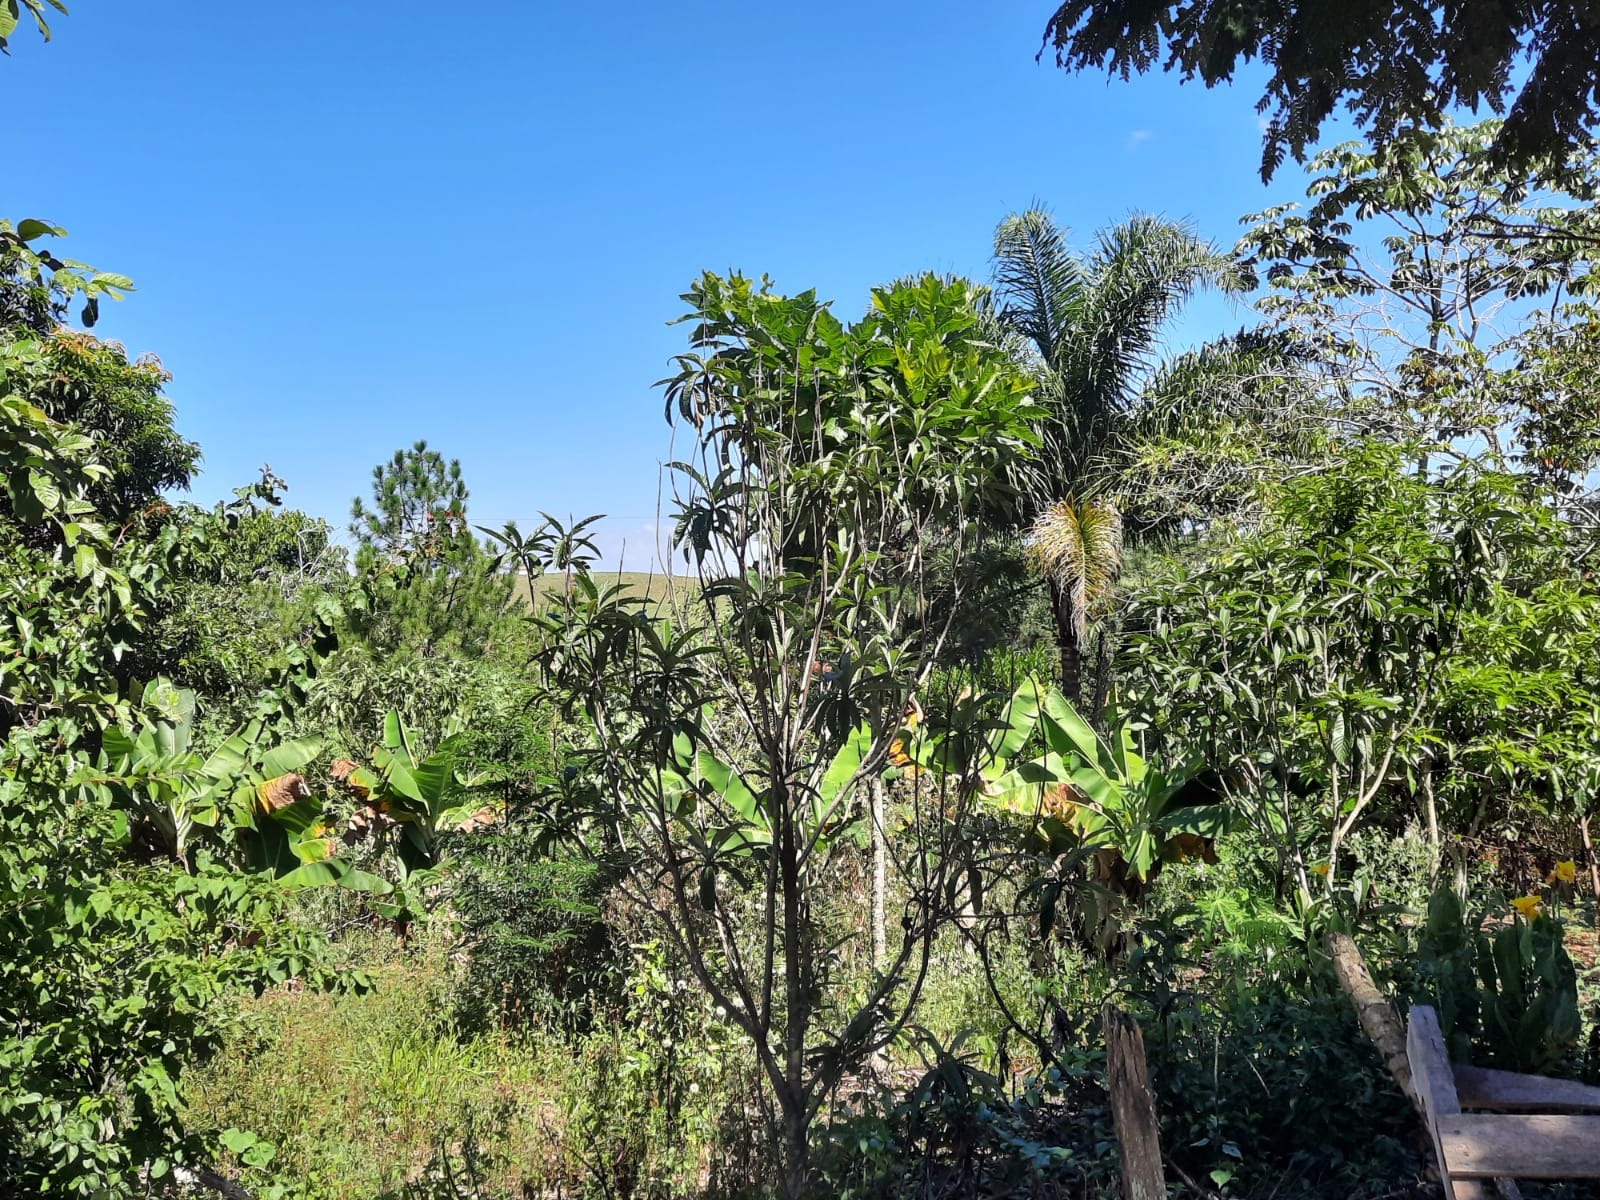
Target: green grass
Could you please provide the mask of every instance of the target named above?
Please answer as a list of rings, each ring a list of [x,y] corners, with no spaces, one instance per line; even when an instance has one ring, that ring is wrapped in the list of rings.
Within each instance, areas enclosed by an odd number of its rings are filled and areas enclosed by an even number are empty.
[[[240,1000],[237,1027],[213,1060],[185,1077],[188,1123],[196,1130],[239,1128],[269,1141],[277,1148],[266,1168],[253,1172],[229,1154],[219,1166],[271,1200],[497,1200],[544,1196],[584,1200],[626,1194],[658,1200],[681,1200],[702,1194],[710,1177],[750,1169],[751,1133],[740,1115],[753,1103],[743,1047],[723,1035],[721,1048],[690,1055],[660,1034],[656,1019],[687,1006],[680,994],[657,997],[654,1008],[609,1014],[581,1037],[535,1028],[520,1036],[493,1029],[464,1031],[452,1019],[461,948],[442,926],[409,949],[387,936],[355,937],[346,947],[375,980],[369,994],[321,994],[290,986]]]

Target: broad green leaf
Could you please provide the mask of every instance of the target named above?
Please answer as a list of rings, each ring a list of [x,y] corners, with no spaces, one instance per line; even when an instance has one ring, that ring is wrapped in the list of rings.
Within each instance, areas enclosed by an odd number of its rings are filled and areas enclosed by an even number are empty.
[[[316,822],[323,812],[322,801],[315,795],[294,802],[269,814],[270,820],[294,835],[301,835]]]
[[[1017,755],[1029,739],[1038,723],[1041,700],[1041,689],[1037,680],[1028,679],[1014,692],[1000,718],[1002,726],[991,739],[989,748],[991,761],[984,769],[998,772],[1005,769],[1004,764]]]
[[[1081,767],[1071,773],[1071,782],[1089,797],[1090,801],[1104,811],[1113,811],[1122,807],[1122,789],[1098,770],[1092,767]]]
[[[1147,763],[1136,753],[1132,732],[1124,726],[1117,731],[1117,735],[1111,740],[1110,749],[1121,782],[1131,785],[1137,785],[1145,780],[1148,770]]]
[[[1096,733],[1059,691],[1052,689],[1044,695],[1042,704],[1046,737],[1053,749],[1064,755],[1073,754],[1088,764],[1103,772],[1114,767],[1110,755]]]
[[[228,738],[201,766],[200,773],[205,778],[219,782],[236,778],[246,769],[248,745],[243,735],[236,733]]]
[[[454,790],[454,756],[441,757],[436,755],[419,764],[411,774],[427,808],[429,815],[436,818],[450,793]]]
[[[293,772],[297,772],[315,759],[321,753],[322,745],[320,739],[302,738],[283,743],[266,752],[261,759],[260,765],[262,773],[269,779]]]
[[[869,724],[863,723],[850,733],[841,749],[835,756],[821,782],[819,793],[819,808],[830,809],[840,796],[841,791],[856,775],[864,758],[870,751],[872,743],[872,732]]]
[[[391,751],[404,753],[408,758],[413,758],[407,733],[397,711],[391,710],[385,714],[383,732],[384,746]]]
[[[733,768],[723,763],[708,751],[702,750],[697,757],[697,766],[701,775],[728,804],[748,822],[762,828],[767,828],[768,824],[760,808],[758,800]]]
[[[61,237],[66,235],[66,231],[61,228],[33,218],[20,220],[17,226],[17,234],[22,241],[29,242],[46,235]],[[0,36],[6,36],[5,32],[0,32]],[[3,17],[0,17],[0,24],[3,24]]]
[[[125,759],[132,760],[137,758],[138,746],[134,739],[119,727],[109,726],[102,735],[102,748],[111,760]]]

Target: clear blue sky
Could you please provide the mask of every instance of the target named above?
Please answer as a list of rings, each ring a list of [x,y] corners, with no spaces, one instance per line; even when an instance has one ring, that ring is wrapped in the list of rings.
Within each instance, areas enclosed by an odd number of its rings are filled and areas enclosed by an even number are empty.
[[[1300,194],[1299,174],[1287,168],[1270,192],[1259,183],[1255,80],[1213,93],[1160,75],[1122,84],[1033,61],[1052,0],[633,4],[423,3],[352,0],[282,11],[238,4],[73,0],[50,45],[20,29],[0,73],[8,113],[5,216],[46,218],[70,229],[67,254],[134,277],[139,291],[106,313],[99,332],[163,358],[182,430],[205,448],[195,498],[211,503],[268,463],[290,482],[289,501],[342,526],[374,463],[419,437],[462,461],[478,523],[551,512],[611,513],[607,539],[643,542],[668,444],[657,381],[683,343],[678,295],[702,268],[769,272],[784,291],[814,287],[854,315],[871,285],[926,268],[986,277],[992,227],[1008,212],[1042,200],[1086,244],[1095,228],[1137,209],[1193,219],[1204,234],[1232,244],[1239,215]],[[1214,301],[1193,308],[1180,341],[1242,324],[1248,313]]]

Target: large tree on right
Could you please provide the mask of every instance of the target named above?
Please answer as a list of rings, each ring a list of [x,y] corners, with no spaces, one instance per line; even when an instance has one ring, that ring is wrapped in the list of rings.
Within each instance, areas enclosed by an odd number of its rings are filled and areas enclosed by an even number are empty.
[[[1072,69],[1099,68],[1125,77],[1159,65],[1211,86],[1231,82],[1240,64],[1259,58],[1271,73],[1257,108],[1266,117],[1261,175],[1268,180],[1288,153],[1301,160],[1341,101],[1380,147],[1409,126],[1439,127],[1451,110],[1488,108],[1506,118],[1493,148],[1501,163],[1522,169],[1590,140],[1600,98],[1600,8],[1587,0],[1397,0],[1065,0],[1050,18],[1044,36],[1060,65]]]

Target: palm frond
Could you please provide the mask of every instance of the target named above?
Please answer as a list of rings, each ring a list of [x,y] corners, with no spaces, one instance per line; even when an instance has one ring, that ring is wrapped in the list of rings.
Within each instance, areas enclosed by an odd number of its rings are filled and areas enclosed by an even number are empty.
[[[1196,235],[1188,225],[1149,215],[1136,215],[1099,233],[1097,249],[1086,264],[1085,311],[1072,360],[1064,365],[1069,387],[1081,394],[1086,417],[1096,417],[1121,410],[1158,361],[1162,328],[1183,304],[1203,287],[1214,287],[1232,295],[1244,289],[1243,277],[1231,256]]]
[[[996,229],[994,244],[994,279],[1003,302],[1001,320],[1032,342],[1040,357],[1051,366],[1076,325],[1083,302],[1084,272],[1079,258],[1072,252],[1065,235],[1044,209],[1033,208],[1007,217]]]
[[[1339,393],[1318,370],[1321,359],[1314,348],[1287,334],[1247,330],[1213,341],[1163,363],[1142,388],[1138,408],[1127,415],[1118,444],[1103,473],[1119,481],[1113,493],[1134,528],[1142,533],[1181,521],[1206,523],[1220,513],[1246,508],[1262,487],[1326,457],[1339,419]]]

